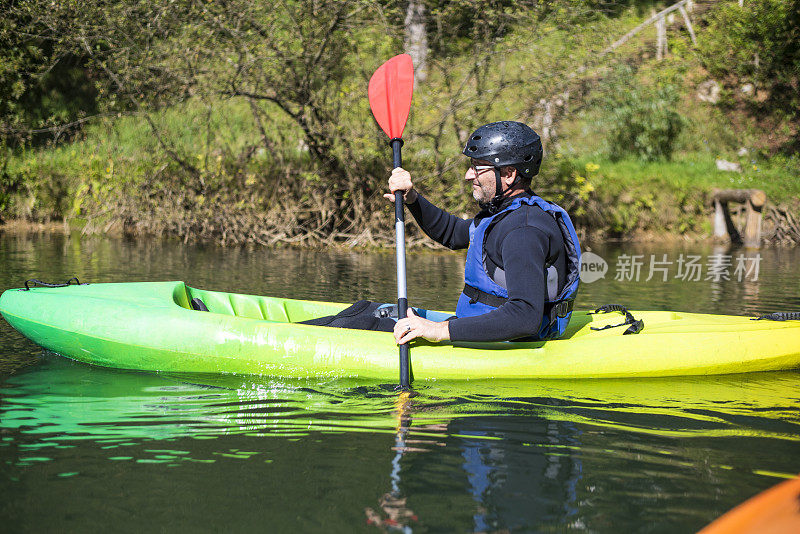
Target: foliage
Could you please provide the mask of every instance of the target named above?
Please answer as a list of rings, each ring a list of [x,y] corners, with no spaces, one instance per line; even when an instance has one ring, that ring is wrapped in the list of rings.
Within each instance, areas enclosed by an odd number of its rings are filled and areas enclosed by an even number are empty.
[[[540,175],[535,178],[532,185],[533,190],[540,196],[557,203],[567,210],[575,218],[580,218],[586,215],[587,207],[590,203],[590,197],[595,190],[596,171],[600,169],[598,165],[591,161],[584,163],[570,157],[566,157],[561,153],[556,153],[544,160]]]
[[[467,51],[479,51],[482,46],[492,46],[493,42],[507,34],[515,22],[539,8],[538,2],[528,0],[519,1],[509,0],[474,0],[470,1],[450,0],[425,0],[429,21],[427,25],[429,45],[433,54],[438,57],[443,58],[463,55]]]
[[[23,140],[31,140],[40,143],[49,138],[57,138],[72,130],[64,125],[78,121],[97,112],[97,92],[92,80],[93,75],[82,55],[70,53],[42,36],[44,29],[35,9],[27,3],[2,2],[3,15],[0,19],[0,113],[0,143],[18,143]]]
[[[634,155],[645,161],[655,161],[661,159],[670,159],[674,150],[676,140],[685,124],[685,120],[676,110],[680,94],[672,84],[666,84],[654,87],[638,83],[630,67],[624,66],[615,71],[609,78],[611,89],[606,105],[607,113],[599,127],[607,132],[609,154],[612,159],[619,159],[627,155]]]
[[[354,239],[384,227],[392,215],[381,194],[389,171],[387,142],[372,120],[365,96],[368,77],[381,62],[402,49],[406,3],[398,0],[304,0],[199,2],[192,0],[61,1],[10,2],[0,22],[0,91],[11,96],[0,101],[0,127],[20,133],[0,138],[12,150],[0,153],[0,212],[7,217],[81,219],[102,230],[114,222],[134,231],[216,239],[225,242],[312,242]],[[428,78],[417,86],[405,138],[404,161],[423,193],[454,213],[469,215],[475,208],[463,179],[466,164],[460,150],[467,134],[482,123],[510,118],[527,122],[547,135],[545,164],[535,182],[535,191],[566,206],[581,222],[621,232],[681,217],[665,207],[672,193],[697,186],[724,185],[729,176],[714,174],[713,157],[739,147],[739,134],[720,134],[725,119],[723,107],[702,107],[717,122],[697,121],[697,110],[681,111],[696,122],[689,129],[676,111],[679,91],[688,89],[687,72],[701,70],[688,46],[659,63],[646,59],[638,47],[629,44],[615,57],[599,55],[612,37],[639,23],[655,2],[591,0],[508,1],[504,0],[425,0],[429,48]],[[780,193],[792,171],[757,160],[760,175],[750,169],[735,178],[748,187],[769,176]],[[74,134],[44,146],[33,132],[42,128],[55,138],[61,125],[83,119]],[[686,152],[704,150],[701,166],[686,164]],[[689,177],[679,185],[657,177],[682,173]],[[616,201],[624,191],[634,191],[629,203]],[[606,65],[630,64],[607,73]],[[709,169],[711,180],[694,168]]]
[[[768,103],[774,108],[781,107],[796,115],[800,102],[800,0],[747,0],[741,8],[737,2],[729,1],[709,15],[709,27],[700,34],[700,54],[707,69],[714,76],[722,78],[733,76],[741,83],[752,82],[769,92]]]
[[[16,189],[19,183],[3,169],[0,173],[0,222],[3,221],[2,215],[10,206],[13,194],[16,193]]]

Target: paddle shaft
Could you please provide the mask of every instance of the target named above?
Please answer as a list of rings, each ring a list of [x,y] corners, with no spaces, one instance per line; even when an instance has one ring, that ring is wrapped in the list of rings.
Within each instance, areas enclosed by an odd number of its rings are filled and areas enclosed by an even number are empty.
[[[398,319],[406,318],[408,305],[407,296],[405,245],[405,225],[403,191],[396,191],[395,196],[395,220],[397,287],[398,303]],[[400,387],[407,388],[410,384],[409,345],[406,343],[399,346],[399,367]],[[402,166],[401,148],[403,143],[402,139],[396,138],[390,141],[393,153],[393,167],[397,168]]]

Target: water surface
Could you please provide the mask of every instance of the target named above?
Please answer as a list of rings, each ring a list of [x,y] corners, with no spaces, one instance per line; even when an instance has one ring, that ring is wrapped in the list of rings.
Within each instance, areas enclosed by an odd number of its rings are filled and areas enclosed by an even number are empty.
[[[797,372],[639,380],[431,382],[419,385],[414,396],[402,396],[385,385],[366,381],[170,375],[111,370],[79,364],[41,350],[0,321],[0,360],[7,372],[0,375],[0,522],[11,531],[122,531],[163,530],[222,531],[495,532],[499,531],[692,532],[744,499],[800,471],[800,392]],[[19,287],[27,277],[61,281],[74,275],[89,282],[183,280],[197,288],[349,302],[361,298],[390,302],[394,297],[393,254],[379,253],[218,248],[161,241],[0,235],[0,289]],[[618,301],[639,308],[743,314],[800,309],[800,253],[792,250],[762,250],[758,279],[731,279],[688,281],[674,277],[679,256],[736,256],[744,251],[696,247],[605,247],[592,248],[611,265],[605,278],[582,287],[578,308]],[[440,252],[409,255],[409,296],[415,306],[451,308],[462,284],[463,255]],[[641,255],[645,261],[666,254],[673,263],[666,283],[660,273],[646,283],[648,264],[640,280],[614,279],[618,257]]]

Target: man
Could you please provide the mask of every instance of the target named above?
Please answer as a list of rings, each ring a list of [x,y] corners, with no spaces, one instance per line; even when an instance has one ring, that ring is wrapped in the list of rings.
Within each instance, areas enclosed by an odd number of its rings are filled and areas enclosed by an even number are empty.
[[[530,188],[532,177],[538,173],[543,153],[540,137],[529,127],[519,122],[503,121],[480,126],[468,139],[462,153],[472,159],[465,176],[481,209],[474,219],[463,220],[433,205],[415,190],[409,173],[401,168],[394,169],[389,180],[390,193],[383,196],[394,203],[394,192],[403,192],[406,204],[420,226],[429,237],[452,249],[468,248],[465,270],[465,288],[458,301],[456,317],[444,322],[433,322],[417,316],[409,309],[409,317],[398,321],[394,329],[395,339],[401,344],[420,337],[436,342],[446,340],[465,341],[541,340],[555,338],[563,334],[569,320],[579,281],[580,248],[573,224],[563,209],[536,196]]]

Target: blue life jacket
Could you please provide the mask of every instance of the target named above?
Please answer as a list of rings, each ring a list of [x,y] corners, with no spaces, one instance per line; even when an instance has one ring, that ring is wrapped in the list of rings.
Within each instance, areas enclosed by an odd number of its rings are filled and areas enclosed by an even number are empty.
[[[567,280],[559,294],[557,286],[557,274],[554,265],[545,265],[546,279],[541,282],[547,285],[542,321],[534,338],[541,340],[553,339],[562,336],[569,322],[580,279],[580,246],[573,223],[564,209],[537,196],[533,195],[515,198],[508,207],[493,215],[480,220],[478,225],[473,221],[469,229],[470,239],[465,268],[465,287],[459,298],[456,311],[456,317],[467,317],[480,315],[490,312],[508,301],[507,289],[494,281],[487,272],[484,260],[484,248],[486,233],[498,216],[519,208],[522,204],[536,205],[555,218],[564,240],[567,269]]]

